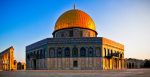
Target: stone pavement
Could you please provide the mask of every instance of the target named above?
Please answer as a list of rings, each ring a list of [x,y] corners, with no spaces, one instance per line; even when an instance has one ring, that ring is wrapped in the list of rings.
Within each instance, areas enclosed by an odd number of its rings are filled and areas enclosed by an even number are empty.
[[[8,71],[0,71],[0,77],[100,77],[98,76],[103,77],[150,77],[150,69],[129,69],[125,70],[24,70]]]

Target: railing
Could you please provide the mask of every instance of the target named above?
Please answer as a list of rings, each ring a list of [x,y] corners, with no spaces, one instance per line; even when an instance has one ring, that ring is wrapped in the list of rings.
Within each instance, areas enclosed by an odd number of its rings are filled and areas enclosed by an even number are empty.
[[[118,53],[112,53],[105,56],[107,58],[112,58],[113,56],[116,57],[122,58],[122,54]]]

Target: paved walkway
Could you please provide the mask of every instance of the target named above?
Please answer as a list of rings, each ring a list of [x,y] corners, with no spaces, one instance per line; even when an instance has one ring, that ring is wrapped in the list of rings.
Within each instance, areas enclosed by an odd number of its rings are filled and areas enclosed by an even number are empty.
[[[8,71],[0,71],[0,77],[100,77],[98,76],[103,77],[150,77],[150,69],[129,69],[125,70],[24,70]]]

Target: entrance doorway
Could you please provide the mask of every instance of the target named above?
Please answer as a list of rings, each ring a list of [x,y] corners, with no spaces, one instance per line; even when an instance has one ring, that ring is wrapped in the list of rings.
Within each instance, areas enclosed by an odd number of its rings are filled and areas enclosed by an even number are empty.
[[[34,67],[32,68],[36,69],[36,60],[33,60]]]
[[[114,66],[116,70],[117,68],[117,60],[115,58],[115,61]]]
[[[78,67],[78,65],[77,61],[74,61],[73,63],[73,67]]]

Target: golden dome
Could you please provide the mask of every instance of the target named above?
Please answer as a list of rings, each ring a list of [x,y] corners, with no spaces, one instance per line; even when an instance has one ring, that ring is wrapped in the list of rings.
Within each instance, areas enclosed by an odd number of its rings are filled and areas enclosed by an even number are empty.
[[[95,25],[94,22],[90,16],[86,13],[80,10],[75,9],[67,11],[61,15],[58,19],[55,24],[55,28],[54,32],[61,29],[68,28],[78,27],[81,28],[85,28],[93,30],[97,33],[95,29]]]

